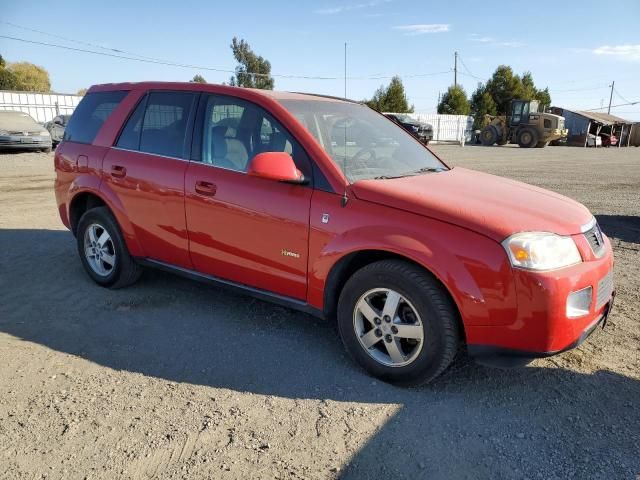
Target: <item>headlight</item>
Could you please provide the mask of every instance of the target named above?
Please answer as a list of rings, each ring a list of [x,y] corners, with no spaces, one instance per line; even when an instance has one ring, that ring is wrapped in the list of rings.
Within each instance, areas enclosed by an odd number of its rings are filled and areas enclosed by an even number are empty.
[[[582,258],[572,237],[560,236],[552,233],[540,232],[523,232],[512,235],[502,243],[507,252],[512,265],[519,268],[542,271],[556,269],[580,263]]]

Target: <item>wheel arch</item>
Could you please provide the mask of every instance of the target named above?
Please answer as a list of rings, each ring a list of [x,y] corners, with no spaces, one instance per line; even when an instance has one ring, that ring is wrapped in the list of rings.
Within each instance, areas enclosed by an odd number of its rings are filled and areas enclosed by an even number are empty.
[[[398,260],[414,265],[432,276],[443,288],[456,310],[459,327],[463,341],[465,340],[464,326],[461,309],[459,304],[448,285],[432,270],[419,261],[404,254],[388,250],[373,248],[368,248],[349,252],[336,261],[330,270],[326,280],[324,292],[323,312],[326,318],[334,318],[337,312],[338,300],[343,287],[350,277],[360,269],[372,263],[383,260]]]
[[[136,238],[133,227],[122,210],[120,202],[117,201],[117,196],[114,202],[101,190],[97,192],[93,190],[81,190],[76,192],[69,202],[68,215],[70,228],[75,237],[77,233],[77,227],[80,219],[85,212],[92,208],[103,206],[108,209],[113,216],[124,238],[128,249],[131,255],[140,257],[144,256],[144,252]]]

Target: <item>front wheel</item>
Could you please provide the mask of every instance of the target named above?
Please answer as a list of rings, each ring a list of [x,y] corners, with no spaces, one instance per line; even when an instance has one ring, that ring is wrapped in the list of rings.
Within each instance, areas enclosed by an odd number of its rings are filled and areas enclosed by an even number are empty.
[[[452,362],[458,349],[460,334],[457,311],[444,287],[426,271],[410,263],[396,260],[383,260],[369,265],[356,272],[346,283],[341,293],[338,305],[338,325],[342,340],[348,352],[369,373],[385,381],[403,385],[417,385],[429,382],[441,374]]]
[[[119,288],[132,284],[140,277],[141,267],[133,260],[128,251],[122,235],[115,219],[109,210],[105,207],[99,207],[86,211],[78,223],[77,236],[77,247],[83,266],[91,278],[99,285],[112,288]]]

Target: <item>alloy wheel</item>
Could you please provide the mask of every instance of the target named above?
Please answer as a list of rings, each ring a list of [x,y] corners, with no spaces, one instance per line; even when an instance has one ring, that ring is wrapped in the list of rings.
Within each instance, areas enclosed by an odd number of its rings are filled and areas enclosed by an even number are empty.
[[[361,296],[355,306],[353,314],[353,326],[360,345],[376,361],[386,366],[395,367],[405,366],[413,362],[421,352],[424,342],[424,329],[420,317],[415,308],[406,297],[391,289],[383,288],[376,288],[368,291]]]
[[[107,230],[101,225],[97,223],[93,223],[85,230],[84,239],[84,251],[87,262],[93,271],[99,276],[106,277],[112,273],[116,263],[116,258],[115,247],[112,239]]]

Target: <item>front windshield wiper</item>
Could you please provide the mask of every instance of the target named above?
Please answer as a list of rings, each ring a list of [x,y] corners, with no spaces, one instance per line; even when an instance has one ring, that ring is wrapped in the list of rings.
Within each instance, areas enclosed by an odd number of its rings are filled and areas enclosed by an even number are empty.
[[[428,173],[445,171],[447,169],[445,169],[441,167],[424,167],[419,169],[412,172],[411,173],[413,174]]]
[[[434,173],[444,171],[446,171],[446,169],[439,167],[424,167],[417,170],[397,175],[383,175],[374,177],[374,179],[392,179],[405,177],[414,176],[418,175],[422,173]]]

